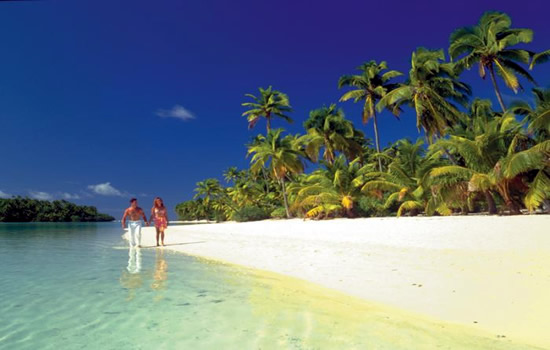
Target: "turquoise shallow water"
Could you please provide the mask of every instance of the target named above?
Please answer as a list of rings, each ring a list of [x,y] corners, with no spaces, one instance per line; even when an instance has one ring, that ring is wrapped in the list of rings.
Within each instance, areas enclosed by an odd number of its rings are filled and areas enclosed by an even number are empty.
[[[102,223],[98,224],[0,224],[0,349],[331,349],[428,349],[437,348],[460,349],[520,349],[529,347],[450,329],[421,321],[413,322],[343,299],[300,283],[289,282],[274,275],[256,273],[249,270],[213,263],[160,249],[129,250],[118,224]]]

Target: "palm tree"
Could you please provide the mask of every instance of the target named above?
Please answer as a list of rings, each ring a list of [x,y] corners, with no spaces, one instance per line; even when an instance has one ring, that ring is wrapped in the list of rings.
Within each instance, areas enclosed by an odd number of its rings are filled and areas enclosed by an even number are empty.
[[[463,55],[457,62],[461,66],[470,69],[475,63],[479,64],[479,75],[484,80],[488,69],[502,112],[506,110],[495,76],[495,68],[506,84],[516,93],[521,86],[518,80],[518,74],[535,84],[530,74],[517,63],[529,64],[530,52],[522,49],[511,49],[510,47],[520,43],[528,43],[532,41],[533,33],[531,29],[511,29],[511,18],[503,12],[485,12],[476,26],[458,28],[451,34],[449,51],[452,61]]]
[[[407,103],[416,110],[417,122],[417,128],[423,127],[430,143],[434,135],[443,135],[462,118],[462,114],[458,109],[457,105],[466,106],[470,93],[470,89],[468,85],[457,80],[456,69],[454,64],[444,62],[445,56],[443,50],[430,50],[419,48],[412,54],[411,67],[407,82],[387,93],[377,104],[377,111],[393,106],[397,107]]]
[[[514,114],[525,116],[528,124],[528,131],[534,135],[534,142],[540,144],[531,148],[531,151],[544,148],[543,144],[550,139],[550,89],[536,88],[532,90],[535,98],[535,104],[534,108],[524,101],[518,101],[512,102],[509,111]],[[539,206],[542,201],[550,212],[550,169],[548,165],[538,171],[534,178],[529,191],[526,195],[524,201],[527,208],[531,210]],[[545,163],[548,163],[548,158]]]
[[[216,178],[210,178],[203,181],[197,182],[195,192],[197,192],[193,198],[195,199],[202,198],[204,205],[208,206],[211,201],[217,199],[223,194],[224,190],[220,183]]]
[[[408,140],[401,140],[397,142],[396,147],[397,151],[395,157],[389,166],[387,172],[375,174],[364,174],[368,177],[376,176],[375,178],[365,183],[361,189],[365,194],[382,198],[384,193],[389,193],[384,206],[389,209],[395,202],[400,202],[397,212],[397,216],[401,216],[404,212],[409,211],[411,216],[414,216],[423,210],[428,213],[435,211],[443,214],[447,212],[447,208],[441,206],[437,207],[434,203],[429,186],[429,173],[432,168],[442,164],[441,152],[430,152],[426,154],[423,146],[424,142],[420,139],[413,143]]]
[[[510,112],[519,115],[526,116],[528,124],[528,130],[533,133],[534,133],[536,141],[541,142],[550,138],[550,89],[536,88],[531,91],[533,91],[535,102],[535,107],[533,108],[525,101],[513,101],[510,107]]]
[[[528,138],[523,132],[522,126],[511,113],[507,113],[502,116],[496,116],[487,125],[483,133],[466,137],[458,136],[452,136],[447,140],[440,140],[433,146],[445,148],[450,152],[461,157],[461,165],[447,165],[433,169],[430,174],[433,178],[442,177],[455,177],[455,183],[461,181],[468,184],[468,192],[482,192],[486,197],[490,213],[496,213],[493,195],[494,190],[499,194],[512,214],[519,214],[522,198],[526,207],[531,210],[541,204],[550,192],[550,179],[547,174],[550,167],[550,139],[528,149]],[[537,172],[535,180],[528,186],[525,180],[527,174],[532,171]]]
[[[322,146],[324,148],[323,157],[328,163],[333,163],[336,155],[336,151],[344,153],[349,159],[353,159],[362,153],[362,146],[354,136],[360,133],[353,128],[353,123],[345,119],[344,112],[340,109],[336,109],[336,104],[332,104],[328,107],[324,107],[311,111],[309,117],[303,124],[308,133],[307,144],[305,151],[313,162],[317,162],[319,151]],[[363,138],[362,134],[359,135]]]
[[[187,201],[180,203],[176,206],[176,211],[178,215],[181,220],[199,220],[204,219],[209,220],[211,215],[208,209],[204,205],[202,197],[196,199]]]
[[[333,214],[342,214],[347,217],[355,217],[354,210],[355,205],[362,195],[361,188],[366,179],[365,174],[373,171],[375,166],[371,165],[360,166],[358,158],[348,163],[343,155],[339,155],[333,163],[323,161],[325,169],[319,169],[308,175],[300,182],[289,185],[289,191],[297,196],[294,205],[297,208],[306,210],[305,217],[328,217]]]
[[[250,171],[258,173],[267,165],[276,180],[279,182],[282,191],[287,218],[290,218],[290,214],[288,201],[285,182],[289,175],[301,173],[304,169],[304,165],[302,161],[303,152],[297,148],[296,136],[288,135],[284,137],[281,136],[283,129],[275,129],[268,132],[266,136],[261,135],[248,147],[248,154],[252,155]]]
[[[259,88],[260,94],[258,97],[251,94],[244,95],[251,98],[255,101],[242,103],[242,106],[249,108],[241,116],[246,116],[249,123],[248,128],[250,129],[254,127],[261,117],[265,117],[266,121],[267,132],[271,131],[271,119],[274,117],[278,117],[292,123],[292,119],[285,114],[292,111],[287,94],[275,90],[274,91],[270,85],[267,89]]]
[[[372,118],[373,122],[375,137],[376,152],[380,153],[380,146],[379,135],[375,105],[387,92],[392,90],[398,86],[398,84],[388,82],[392,79],[403,74],[393,69],[382,74],[383,71],[388,69],[385,60],[378,64],[373,60],[363,64],[358,68],[362,74],[352,75],[344,75],[339,79],[338,86],[340,88],[347,86],[355,88],[347,92],[339,99],[344,102],[353,98],[355,103],[364,101],[363,114],[362,118],[364,125]],[[396,117],[398,114],[398,109],[390,108]],[[379,170],[382,171],[382,165],[379,161]]]
[[[237,180],[239,178],[240,174],[240,173],[237,168],[238,167],[233,166],[231,167],[229,167],[223,174],[225,181],[229,183],[229,182],[233,182]]]
[[[522,175],[535,170],[536,174],[528,189],[523,199],[524,204],[529,211],[533,211],[543,203],[548,203],[550,199],[550,140],[546,140],[526,150],[515,153],[510,153],[501,161],[502,167],[502,176],[509,181],[513,181]]]

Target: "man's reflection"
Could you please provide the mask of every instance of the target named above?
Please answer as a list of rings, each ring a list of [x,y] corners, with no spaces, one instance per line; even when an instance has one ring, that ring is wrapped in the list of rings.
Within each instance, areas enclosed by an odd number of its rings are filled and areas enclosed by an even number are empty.
[[[143,277],[141,271],[142,267],[141,262],[141,249],[134,247],[130,247],[129,252],[129,258],[127,268],[122,273],[120,278],[120,282],[123,287],[128,290],[128,294],[127,301],[132,300],[135,296],[135,290],[143,286]]]

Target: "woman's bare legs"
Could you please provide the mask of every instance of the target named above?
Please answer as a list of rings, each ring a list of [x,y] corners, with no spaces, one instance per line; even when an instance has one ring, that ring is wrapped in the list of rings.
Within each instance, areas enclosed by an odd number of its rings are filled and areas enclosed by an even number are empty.
[[[159,228],[155,227],[156,231],[156,246],[159,246],[159,237],[160,231],[159,233]],[[164,235],[163,236],[164,238]]]
[[[161,242],[162,246],[166,245],[164,243],[164,228],[162,228],[160,232]],[[158,239],[157,240],[158,242]]]

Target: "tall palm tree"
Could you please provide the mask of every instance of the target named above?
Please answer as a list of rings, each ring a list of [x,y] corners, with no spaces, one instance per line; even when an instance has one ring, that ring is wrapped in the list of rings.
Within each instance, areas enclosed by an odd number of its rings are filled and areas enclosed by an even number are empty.
[[[521,87],[517,76],[518,74],[535,84],[531,75],[517,63],[529,64],[530,52],[522,49],[509,48],[519,43],[528,43],[532,41],[533,33],[531,29],[517,28],[511,28],[511,18],[504,13],[491,11],[483,14],[477,25],[458,28],[451,34],[449,51],[452,61],[463,55],[458,61],[460,66],[470,69],[475,63],[479,63],[479,75],[484,80],[488,69],[494,89],[502,111],[507,111],[495,77],[495,68],[506,84],[506,85],[516,93]]]
[[[388,92],[377,104],[378,111],[391,106],[395,108],[407,103],[415,109],[418,129],[423,128],[430,143],[434,135],[443,135],[462,118],[462,114],[458,109],[458,105],[466,106],[471,91],[468,85],[457,80],[457,71],[454,64],[444,62],[445,56],[443,50],[430,50],[423,48],[418,48],[412,55],[409,77],[406,83]]]
[[[376,152],[380,153],[380,144],[376,110],[375,105],[387,92],[392,90],[398,86],[398,84],[388,82],[392,79],[403,74],[395,70],[392,70],[382,73],[388,69],[386,62],[377,63],[373,60],[363,63],[359,68],[362,74],[352,75],[344,75],[339,79],[338,86],[340,88],[347,86],[355,88],[347,92],[340,98],[340,101],[345,101],[353,99],[355,103],[360,102],[364,102],[362,120],[365,125],[372,117],[373,122],[375,137]],[[394,115],[398,116],[398,109],[392,108]],[[382,165],[379,161],[379,170],[382,171]]]
[[[346,119],[342,110],[336,108],[336,104],[332,104],[328,107],[324,107],[311,111],[309,117],[303,124],[308,133],[307,145],[305,150],[312,161],[316,162],[321,147],[324,148],[323,157],[328,163],[333,163],[336,155],[336,151],[344,153],[349,159],[353,159],[362,153],[362,146],[354,136],[359,133],[353,126],[352,122]]]
[[[259,173],[266,165],[275,178],[279,183],[281,187],[287,218],[290,218],[290,214],[285,182],[289,175],[301,173],[305,169],[302,160],[303,155],[301,150],[296,147],[297,144],[295,136],[289,135],[282,137],[283,129],[275,129],[268,132],[266,136],[261,135],[248,147],[248,154],[252,155],[250,171]]]
[[[246,116],[249,123],[248,127],[249,129],[253,128],[262,116],[266,119],[266,124],[267,132],[271,131],[271,118],[278,117],[292,123],[292,119],[285,114],[293,111],[289,103],[289,99],[287,95],[283,93],[273,89],[270,85],[267,89],[259,88],[260,95],[257,97],[251,94],[244,95],[251,98],[255,101],[242,103],[242,106],[249,108],[241,116]]]

